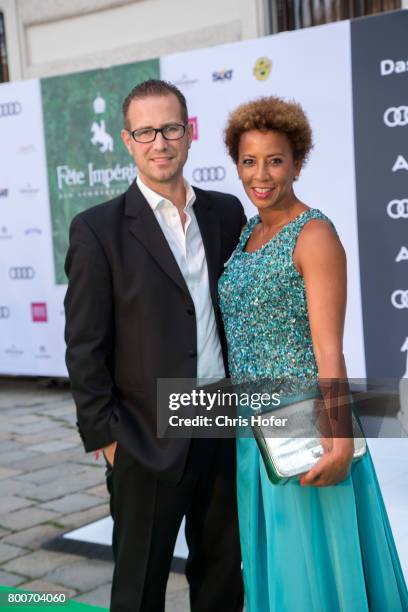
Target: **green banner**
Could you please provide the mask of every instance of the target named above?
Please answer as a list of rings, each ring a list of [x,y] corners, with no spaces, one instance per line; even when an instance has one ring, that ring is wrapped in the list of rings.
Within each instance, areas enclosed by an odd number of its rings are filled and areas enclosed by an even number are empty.
[[[136,172],[133,162],[121,140],[120,133],[123,126],[122,115],[122,101],[132,88],[145,79],[160,78],[160,65],[157,59],[137,63],[43,79],[41,85],[48,178],[51,212],[56,284],[67,284],[63,267],[68,244],[69,225],[75,214],[94,205],[110,199],[125,191],[135,177]]]

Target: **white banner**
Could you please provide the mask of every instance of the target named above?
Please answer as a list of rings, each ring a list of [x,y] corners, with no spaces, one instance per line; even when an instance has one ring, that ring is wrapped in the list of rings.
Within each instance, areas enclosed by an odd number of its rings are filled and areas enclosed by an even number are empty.
[[[187,97],[191,120],[195,126],[196,135],[186,168],[186,176],[194,186],[235,193],[244,204],[248,217],[256,213],[243,192],[233,164],[226,154],[222,136],[229,112],[242,102],[264,95],[278,95],[299,101],[309,116],[313,128],[315,147],[297,185],[298,196],[310,206],[319,208],[333,220],[347,252],[349,271],[349,295],[345,339],[345,350],[349,373],[353,377],[365,377],[365,367],[359,272],[355,191],[350,48],[350,22],[334,24],[160,58],[160,76],[175,83]],[[0,279],[0,373],[65,376],[63,328],[63,299],[66,287],[56,282],[48,187],[41,94],[38,80],[0,85]]]
[[[0,263],[0,370],[1,374],[56,375],[65,375],[63,332],[62,299],[64,292],[58,291],[54,284],[54,276],[49,204],[44,141],[42,107],[39,80],[30,80],[0,86]]]

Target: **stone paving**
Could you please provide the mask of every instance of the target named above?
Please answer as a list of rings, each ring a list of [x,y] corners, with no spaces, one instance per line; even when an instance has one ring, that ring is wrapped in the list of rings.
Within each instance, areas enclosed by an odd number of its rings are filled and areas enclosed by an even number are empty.
[[[75,408],[67,385],[56,386],[45,380],[14,379],[0,378],[0,585],[13,586],[40,591],[65,591],[75,600],[108,608],[113,566],[111,562],[43,549],[46,543],[64,533],[108,515],[108,496],[105,486],[104,465],[102,460],[96,461],[92,454],[85,454],[75,427]],[[185,612],[189,611],[187,584],[184,576],[171,573],[167,589],[166,612]]]

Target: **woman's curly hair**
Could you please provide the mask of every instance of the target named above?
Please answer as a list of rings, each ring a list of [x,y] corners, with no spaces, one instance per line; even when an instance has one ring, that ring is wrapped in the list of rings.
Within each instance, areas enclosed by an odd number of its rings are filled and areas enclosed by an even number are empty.
[[[240,137],[245,132],[253,130],[265,131],[272,130],[283,133],[287,136],[292,149],[294,161],[300,161],[302,165],[306,162],[313,145],[311,128],[307,118],[301,106],[295,102],[288,102],[279,97],[271,96],[257,99],[241,105],[234,110],[229,116],[228,122],[224,132],[224,140],[229,154],[235,163],[238,163]]]

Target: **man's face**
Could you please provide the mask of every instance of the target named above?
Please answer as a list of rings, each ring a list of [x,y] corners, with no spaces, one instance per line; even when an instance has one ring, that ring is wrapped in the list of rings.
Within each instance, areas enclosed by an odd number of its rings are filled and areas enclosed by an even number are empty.
[[[192,126],[187,126],[184,136],[178,140],[166,140],[161,133],[157,133],[154,142],[144,143],[136,142],[126,129],[121,131],[122,138],[129,153],[133,158],[137,167],[139,176],[147,186],[160,192],[164,185],[176,184],[182,176],[183,167],[186,161],[192,138]],[[158,96],[151,96],[140,99],[134,99],[130,104],[127,117],[127,124],[130,131],[148,128],[161,128],[167,125],[178,123],[183,124],[180,104],[175,94],[169,93],[168,95]]]

